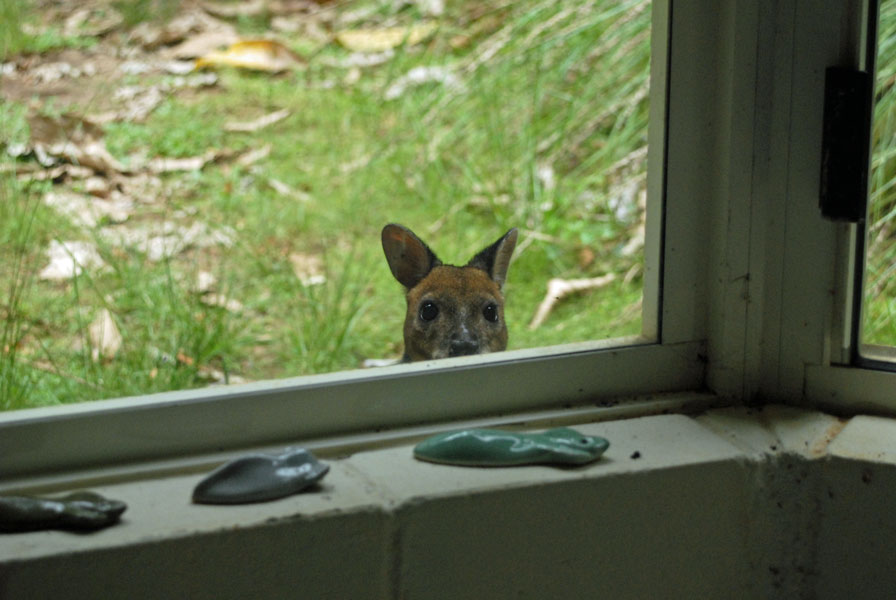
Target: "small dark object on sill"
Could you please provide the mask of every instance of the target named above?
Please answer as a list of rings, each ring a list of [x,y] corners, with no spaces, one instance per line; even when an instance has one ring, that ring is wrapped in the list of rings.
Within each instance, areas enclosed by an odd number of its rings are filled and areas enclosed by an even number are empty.
[[[641,458],[641,454],[640,451],[636,451],[632,453],[630,457],[632,459],[637,459]]]
[[[0,532],[22,532],[52,529],[59,529],[86,532],[100,529],[115,524],[128,506],[123,502],[106,498],[90,491],[74,492],[61,498],[45,498],[25,496],[0,496]]]
[[[302,448],[288,448],[282,453],[277,455],[255,454],[246,456],[227,462],[204,478],[194,489],[192,499],[194,503],[213,504],[241,504],[267,501],[277,499],[303,491],[323,478],[329,470],[329,466],[318,461],[312,453]]]

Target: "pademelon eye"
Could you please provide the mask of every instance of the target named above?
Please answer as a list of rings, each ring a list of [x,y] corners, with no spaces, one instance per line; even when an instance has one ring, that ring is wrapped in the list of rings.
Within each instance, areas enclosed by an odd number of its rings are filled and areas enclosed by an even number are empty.
[[[431,321],[435,319],[438,315],[439,311],[438,306],[434,302],[430,301],[426,301],[421,304],[420,308],[419,313],[420,318],[425,321]]]
[[[497,304],[492,303],[488,303],[483,309],[483,315],[485,319],[491,322],[497,322],[499,317]]]

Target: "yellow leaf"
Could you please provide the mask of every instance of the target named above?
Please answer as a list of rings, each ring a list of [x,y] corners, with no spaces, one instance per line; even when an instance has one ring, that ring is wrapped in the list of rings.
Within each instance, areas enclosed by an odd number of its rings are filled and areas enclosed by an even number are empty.
[[[344,30],[336,34],[336,40],[347,49],[357,52],[381,52],[393,49],[403,44],[410,46],[416,45],[428,38],[436,29],[436,22],[430,21],[407,27],[397,27],[370,29]]]
[[[271,40],[244,40],[230,45],[226,50],[210,52],[196,61],[195,68],[226,66],[271,72],[278,72],[288,70],[300,66],[302,62],[299,57],[281,43]]]

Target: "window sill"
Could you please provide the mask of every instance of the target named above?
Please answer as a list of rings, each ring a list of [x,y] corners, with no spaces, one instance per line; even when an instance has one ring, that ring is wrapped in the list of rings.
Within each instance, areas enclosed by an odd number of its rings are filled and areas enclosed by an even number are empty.
[[[500,596],[515,590],[538,596],[625,590],[637,596],[661,590],[674,597],[739,590],[745,595],[808,589],[806,578],[825,579],[825,567],[863,571],[873,583],[893,580],[883,574],[896,555],[883,541],[896,527],[896,519],[860,507],[885,507],[896,486],[896,456],[886,443],[896,435],[896,420],[860,416],[845,422],[824,414],[785,407],[758,409],[718,408],[695,418],[674,414],[577,425],[582,433],[605,436],[612,444],[602,460],[582,468],[469,469],[414,461],[409,442],[329,460],[331,470],[319,490],[268,503],[229,507],[192,505],[188,499],[201,474],[184,474],[91,487],[130,504],[121,524],[91,535],[44,532],[0,536],[0,593],[29,598],[65,590],[67,597],[281,597],[289,589],[308,597],[456,597],[471,589]],[[868,559],[863,536],[873,536],[874,561]],[[655,574],[644,575],[644,560],[659,567]]]
[[[531,411],[558,411],[570,406],[599,406],[615,403],[617,398],[700,389],[706,364],[702,343],[650,344],[637,337],[458,358],[205,389],[181,391],[0,414],[0,493],[11,479],[125,465],[213,453],[242,452],[247,448],[283,445],[467,419],[489,419]]]
[[[896,408],[896,372],[866,368],[833,365],[829,366],[819,366],[811,365],[806,367],[805,396],[821,409],[843,414],[869,413],[893,415]]]

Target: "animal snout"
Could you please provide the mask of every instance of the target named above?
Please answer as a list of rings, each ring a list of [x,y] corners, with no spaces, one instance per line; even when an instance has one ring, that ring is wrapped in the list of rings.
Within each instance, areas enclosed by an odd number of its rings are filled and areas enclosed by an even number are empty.
[[[449,349],[449,356],[453,357],[458,356],[462,356],[478,354],[480,346],[478,341],[468,337],[462,338],[454,338],[450,340]]]

